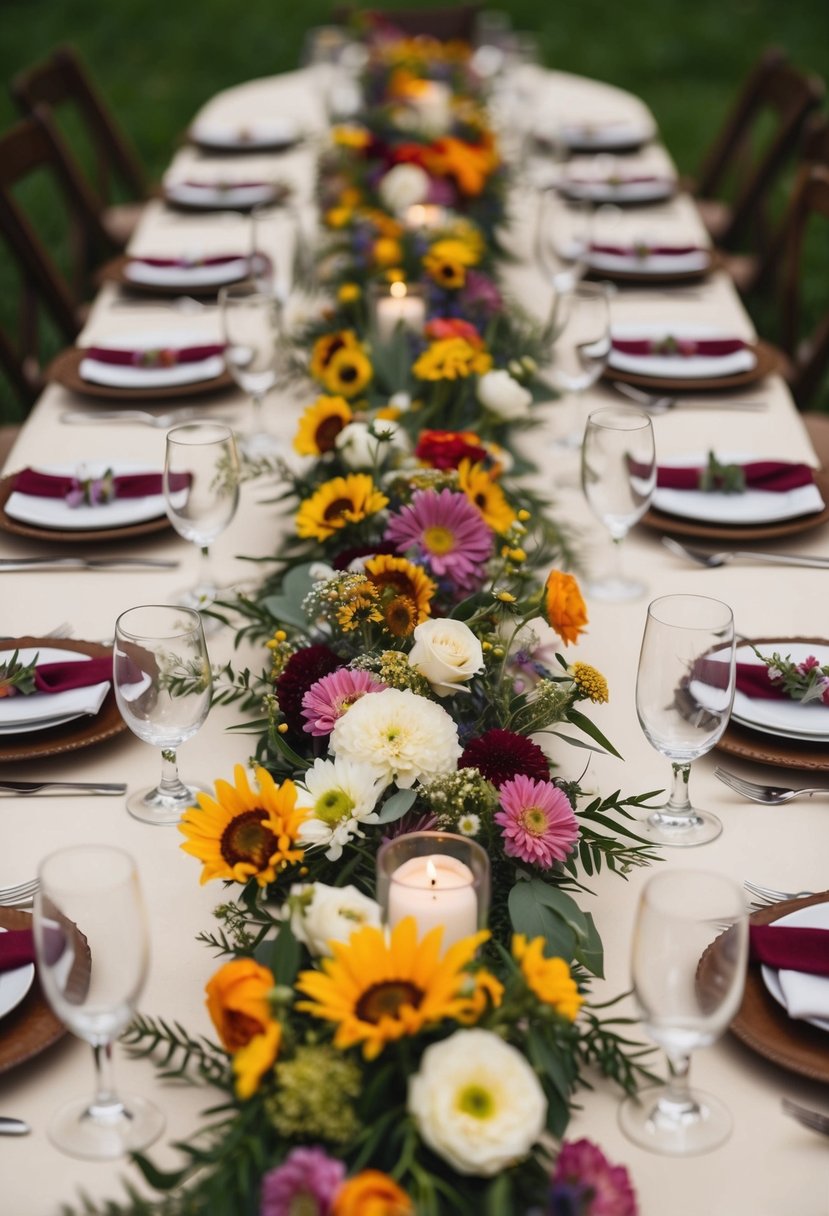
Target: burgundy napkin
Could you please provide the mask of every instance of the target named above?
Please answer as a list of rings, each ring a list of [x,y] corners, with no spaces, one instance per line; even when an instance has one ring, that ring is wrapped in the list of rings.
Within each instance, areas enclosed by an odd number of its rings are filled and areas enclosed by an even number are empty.
[[[614,338],[612,342],[613,349],[624,354],[636,356],[676,356],[680,357],[703,356],[725,356],[744,349],[747,344],[741,339],[695,339],[679,338],[668,334],[664,338],[654,339],[622,339]]]
[[[566,185],[570,184],[583,186],[598,185],[623,186],[633,184],[641,184],[659,182],[670,182],[672,185],[674,180],[656,175],[611,175],[605,178],[569,176],[564,179]]]
[[[768,674],[768,666],[760,663],[736,662],[735,666],[736,676],[736,688],[747,696],[757,699],[789,699],[787,693],[779,686],[772,683]],[[724,688],[724,674],[728,665],[715,660],[701,659],[694,664],[692,677],[715,688]]]
[[[12,930],[0,934],[0,972],[9,971],[19,968],[34,962],[35,958],[33,935],[30,929]]]
[[[109,364],[143,368],[162,367],[171,367],[176,365],[203,361],[215,355],[222,354],[225,348],[225,344],[207,344],[176,349],[172,348],[160,348],[139,350],[93,347],[86,348],[84,352],[87,357]]]
[[[819,928],[767,925],[750,925],[750,959],[777,969],[793,970],[821,976],[829,977],[829,930]]]
[[[97,658],[91,658],[87,661],[58,661],[36,665],[34,673],[35,687],[41,693],[52,694],[111,681],[113,677],[113,660],[111,655]]]
[[[180,257],[130,256],[129,262],[160,268],[170,268],[193,269],[206,266],[218,266],[246,259],[247,255],[243,254],[228,254],[205,257],[194,258]]]
[[[13,489],[18,492],[36,497],[63,498],[83,485],[83,480],[74,477],[46,474],[31,468],[26,468],[17,474],[14,480]],[[112,497],[117,498],[136,498],[159,495],[163,492],[162,473],[134,473],[112,477]],[[191,475],[187,473],[174,473],[170,475],[170,486],[173,491],[184,489],[190,484]]]
[[[623,246],[595,243],[591,243],[589,248],[592,252],[614,256],[644,258],[654,255],[681,256],[709,251],[699,246],[691,245],[662,245],[636,244]],[[629,343],[616,341],[613,345],[620,349]],[[631,350],[625,353],[636,353]],[[649,351],[641,353],[652,353]]]
[[[747,487],[765,491],[784,492],[803,486],[812,484],[814,480],[812,469],[806,464],[767,460],[747,462],[741,465]],[[657,472],[657,487],[681,490],[698,490],[700,486],[700,476],[706,470],[698,467],[658,467]]]
[[[186,180],[180,183],[172,183],[169,188],[174,190],[176,185],[182,185],[189,188],[202,189],[213,191],[228,191],[238,189],[247,189],[263,187],[272,185],[272,183],[264,181],[239,181],[227,182],[217,181],[213,182]]]

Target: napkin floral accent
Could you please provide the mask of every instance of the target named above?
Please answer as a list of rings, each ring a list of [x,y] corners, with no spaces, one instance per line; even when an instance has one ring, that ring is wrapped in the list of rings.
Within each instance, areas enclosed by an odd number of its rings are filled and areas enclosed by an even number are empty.
[[[713,450],[709,452],[707,466],[701,471],[699,479],[699,490],[703,492],[736,493],[743,493],[746,489],[746,478],[744,470],[737,464],[733,463],[724,464],[719,461]]]
[[[10,660],[0,663],[0,699],[13,696],[18,694],[27,695],[36,692],[34,673],[38,655],[36,655],[30,664],[25,664],[18,660],[19,651],[15,650]]]
[[[793,700],[806,704],[813,701],[819,701],[829,706],[829,664],[821,664],[815,656],[810,656],[798,663],[793,662],[790,656],[783,657],[776,651],[770,657],[762,654],[755,647],[751,647],[756,655],[767,668],[771,684]]]

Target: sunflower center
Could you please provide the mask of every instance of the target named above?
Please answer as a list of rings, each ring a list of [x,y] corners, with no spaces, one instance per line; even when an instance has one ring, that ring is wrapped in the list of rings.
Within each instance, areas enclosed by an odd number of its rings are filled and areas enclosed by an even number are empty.
[[[320,796],[314,805],[314,815],[328,826],[332,827],[348,818],[356,804],[342,788],[332,788]]]
[[[325,508],[324,515],[324,520],[329,521],[342,518],[348,512],[353,509],[353,505],[350,499],[344,498],[339,498],[334,500]]]
[[[527,832],[534,836],[543,835],[547,829],[548,825],[547,818],[542,808],[535,806],[531,806],[524,809],[521,814],[521,823]]]
[[[343,363],[337,368],[337,374],[340,381],[344,383],[349,384],[356,380],[358,375],[357,369],[353,364]]]
[[[416,610],[411,600],[406,597],[396,597],[385,609],[385,622],[387,627],[392,634],[399,637],[406,636],[414,630]]]
[[[480,508],[486,507],[487,503],[487,497],[485,493],[479,491],[474,497],[474,501],[476,505]]]
[[[437,525],[425,529],[423,535],[424,542],[427,548],[433,553],[440,555],[452,552],[455,547],[455,538],[450,529]]]
[[[266,867],[274,853],[278,851],[278,840],[271,830],[263,825],[263,820],[267,817],[264,809],[255,809],[235,816],[222,833],[220,844],[221,855],[229,866],[233,866],[241,862],[250,864],[261,870]]]
[[[423,998],[423,991],[411,982],[404,980],[389,980],[371,986],[363,994],[357,1003],[355,1012],[361,1021],[377,1024],[384,1018],[396,1018],[402,1007],[407,1006],[417,1010]]]
[[[472,1083],[465,1087],[458,1093],[456,1105],[458,1110],[479,1120],[485,1120],[491,1118],[495,1112],[495,1102],[491,1092],[479,1085]]]
[[[321,454],[330,451],[334,448],[336,438],[344,426],[342,418],[336,414],[324,419],[316,429],[316,443]]]

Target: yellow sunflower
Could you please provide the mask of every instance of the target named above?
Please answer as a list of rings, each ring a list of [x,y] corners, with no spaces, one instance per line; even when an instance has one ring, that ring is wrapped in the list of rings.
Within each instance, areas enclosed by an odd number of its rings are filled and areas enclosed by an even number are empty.
[[[294,450],[301,456],[319,456],[334,449],[336,437],[345,426],[353,420],[352,409],[342,396],[321,396],[304,411],[299,421],[298,430],[293,442]]]
[[[353,330],[341,330],[325,334],[316,340],[312,348],[310,362],[310,373],[314,379],[321,381],[328,366],[334,354],[342,348],[359,349],[360,344]]]
[[[354,124],[337,124],[331,128],[330,135],[333,143],[341,147],[358,150],[365,148],[371,141],[371,135],[367,128]]]
[[[435,341],[423,352],[415,363],[412,370],[419,379],[431,381],[446,379],[453,380],[467,377],[473,374],[483,374],[491,368],[492,360],[489,354],[476,348],[464,338],[449,338]]]
[[[400,242],[393,238],[381,236],[374,243],[372,250],[372,259],[376,267],[396,267],[402,259],[402,248]]]
[[[347,525],[357,523],[383,509],[388,503],[388,498],[379,491],[368,474],[350,474],[345,477],[335,478],[322,484],[311,497],[302,502],[296,516],[295,523],[297,534],[304,539],[326,540]]]
[[[290,779],[277,786],[265,768],[256,768],[257,792],[251,789],[243,765],[236,765],[234,771],[235,786],[223,780],[216,781],[216,799],[204,793],[197,794],[199,808],[191,807],[185,813],[178,829],[188,838],[181,848],[204,863],[200,883],[216,878],[231,880],[243,884],[254,876],[261,888],[274,881],[279,873],[289,865],[303,860],[303,849],[296,846],[300,825],[308,814],[307,808],[296,808],[297,790]]]
[[[491,473],[485,469],[482,463],[473,463],[468,459],[463,459],[458,466],[459,487],[480,513],[487,525],[497,533],[505,533],[515,521],[516,516],[501,488]]]
[[[342,347],[333,354],[324,371],[321,378],[323,385],[329,392],[341,395],[346,398],[352,398],[358,395],[371,381],[373,374],[373,365],[360,345],[352,347]]]
[[[426,575],[424,569],[402,557],[380,554],[365,561],[364,571],[368,578],[385,593],[389,588],[394,594],[394,598],[401,596],[411,601],[416,609],[416,619],[415,624],[419,624],[431,615],[431,601],[437,589],[436,583]]]
[[[395,595],[384,602],[382,618],[387,631],[395,637],[401,638],[410,636],[414,631],[418,623],[418,616],[416,606],[411,598],[407,596]]]
[[[346,599],[337,610],[337,622],[344,633],[354,631],[363,623],[379,623],[383,621],[383,615],[378,604],[380,598],[378,590],[374,584],[367,579],[363,579],[348,593]]]
[[[460,1020],[469,1017],[470,1006],[468,966],[480,944],[490,936],[484,930],[441,951],[442,927],[434,928],[418,942],[416,921],[407,916],[387,936],[384,929],[366,925],[353,934],[347,943],[330,942],[334,957],[320,960],[320,970],[302,972],[294,986],[310,1000],[298,1001],[295,1008],[336,1024],[334,1046],[344,1050],[361,1043],[365,1059],[375,1059],[388,1043],[419,1032],[424,1027],[449,1018]]]
[[[512,953],[521,968],[522,974],[529,988],[543,1003],[551,1006],[564,1017],[571,1021],[575,1019],[583,1002],[566,961],[559,957],[547,958],[544,953],[545,939],[539,936],[528,942],[526,935],[518,934],[512,939]]]
[[[478,263],[479,255],[473,245],[466,240],[451,238],[437,240],[423,257],[424,268],[431,278],[440,285],[449,288],[457,288],[464,285],[466,278],[466,270]]]

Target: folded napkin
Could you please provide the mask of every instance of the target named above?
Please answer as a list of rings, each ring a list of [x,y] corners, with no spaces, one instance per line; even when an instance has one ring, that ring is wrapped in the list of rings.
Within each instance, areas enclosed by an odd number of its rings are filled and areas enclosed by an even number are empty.
[[[218,180],[214,181],[194,180],[184,180],[178,183],[171,183],[171,188],[180,185],[195,189],[202,189],[221,192],[242,189],[256,189],[274,186],[273,183],[265,181],[230,181]]]
[[[747,462],[739,466],[743,473],[746,487],[769,492],[786,492],[802,486],[813,484],[814,478],[812,469],[808,465],[788,462],[767,460]],[[679,490],[698,491],[701,487],[701,481],[707,470],[703,467],[668,467],[660,466],[657,470],[657,487]]]
[[[129,262],[157,268],[177,268],[189,270],[207,266],[218,266],[248,259],[246,254],[229,254],[197,258],[179,257],[130,256]]]
[[[166,368],[183,364],[199,362],[223,353],[226,344],[213,344],[178,348],[151,348],[135,350],[113,348],[89,347],[84,350],[85,356],[101,363],[142,368]]]
[[[652,256],[671,256],[678,257],[709,252],[702,247],[694,245],[651,245],[640,243],[625,246],[591,243],[589,247],[591,252],[605,255],[643,259]],[[630,354],[645,353],[674,353],[673,351],[636,350],[628,349],[633,345],[640,346],[638,342],[615,340],[613,346]],[[695,350],[689,353],[705,353],[707,352]],[[688,344],[686,340],[680,340],[683,346]],[[693,346],[698,346],[702,343],[696,342]],[[730,350],[717,353],[731,353]],[[685,353],[683,350],[676,353]]]
[[[589,186],[598,185],[616,187],[623,187],[628,185],[658,183],[674,184],[674,179],[656,175],[622,175],[612,174],[601,178],[593,177],[567,176],[564,180],[566,185]]]
[[[15,492],[37,497],[70,499],[81,492],[89,479],[43,473],[31,468],[25,468],[15,476],[13,487]],[[115,476],[107,480],[106,495],[96,501],[107,501],[112,498],[138,498],[163,494],[163,479],[161,473],[135,473]],[[190,484],[191,475],[187,473],[174,473],[169,476],[170,487],[173,492],[185,489]],[[94,479],[101,482],[105,479]],[[92,496],[93,503],[97,500]]]
[[[780,970],[791,970],[829,978],[829,930],[820,928],[773,925],[750,925],[750,956],[752,960]]]
[[[790,699],[785,691],[771,682],[767,665],[756,663],[736,662],[735,666],[737,690],[751,698],[760,699]],[[716,660],[700,659],[693,666],[692,678],[696,681],[714,688],[724,688],[727,664]]]
[[[33,934],[29,928],[22,930],[11,930],[0,934],[0,972],[11,971],[35,962]]]
[[[676,356],[680,357],[707,356],[727,356],[743,350],[748,346],[742,339],[701,339],[679,338],[669,334],[662,338],[623,339],[617,338],[612,339],[612,348],[622,354],[633,356]]]
[[[111,655],[82,661],[59,661],[36,665],[34,673],[35,688],[41,693],[52,694],[96,685],[113,679],[113,661]]]

